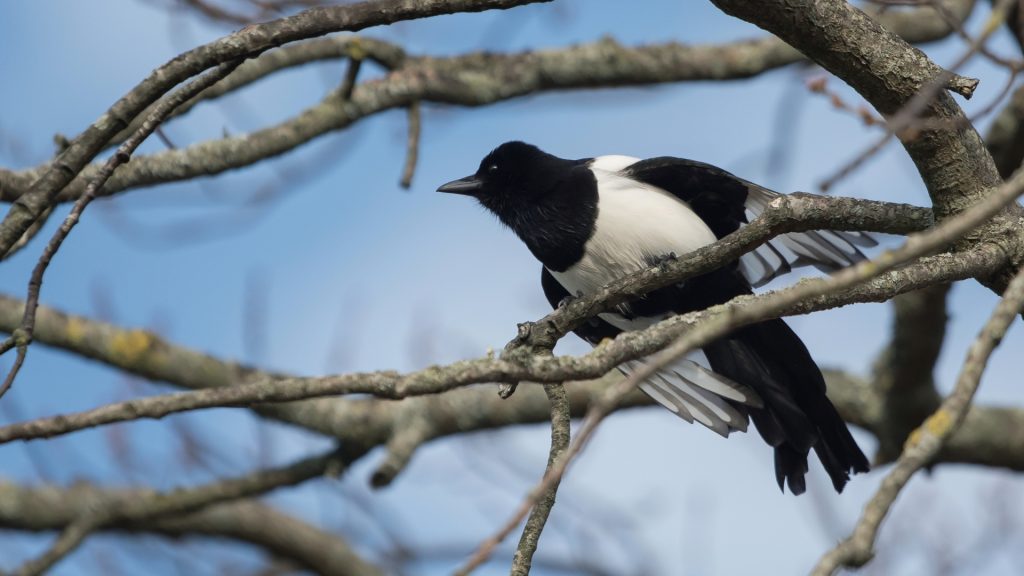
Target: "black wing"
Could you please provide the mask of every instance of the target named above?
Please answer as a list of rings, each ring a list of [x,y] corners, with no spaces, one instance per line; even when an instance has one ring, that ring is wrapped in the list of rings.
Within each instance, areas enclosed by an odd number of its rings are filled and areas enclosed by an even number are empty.
[[[716,237],[721,238],[737,230],[762,212],[779,194],[709,164],[671,157],[658,157],[636,162],[621,171],[628,177],[662,189],[684,201],[706,222]],[[824,272],[832,272],[866,259],[857,247],[872,247],[878,243],[867,234],[858,232],[812,231],[781,235],[740,258],[739,264],[741,272],[753,286],[760,286],[795,267],[812,266]]]

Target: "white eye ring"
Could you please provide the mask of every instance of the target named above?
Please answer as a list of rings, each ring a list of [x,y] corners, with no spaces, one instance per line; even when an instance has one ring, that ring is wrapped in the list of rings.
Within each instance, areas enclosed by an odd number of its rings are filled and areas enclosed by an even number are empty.
[[[492,164],[488,166],[487,171],[492,173],[497,171],[498,169],[498,165],[496,164]]]

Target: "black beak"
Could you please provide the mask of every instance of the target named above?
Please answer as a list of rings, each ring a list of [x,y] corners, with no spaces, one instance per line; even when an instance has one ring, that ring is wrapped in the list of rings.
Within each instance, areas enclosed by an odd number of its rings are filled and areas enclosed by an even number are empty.
[[[476,175],[472,175],[449,182],[443,185],[436,190],[440,192],[460,194],[474,196],[481,188],[483,183]]]

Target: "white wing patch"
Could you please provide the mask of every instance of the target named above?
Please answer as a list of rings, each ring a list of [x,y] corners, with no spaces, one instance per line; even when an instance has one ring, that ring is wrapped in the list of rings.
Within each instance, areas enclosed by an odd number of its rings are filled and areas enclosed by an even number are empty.
[[[618,172],[639,161],[639,158],[622,155],[608,155],[596,157],[590,163],[590,168],[601,170],[608,172]]]
[[[824,230],[783,234],[740,258],[740,268],[746,279],[755,287],[761,286],[796,267],[811,266],[823,272],[830,273],[866,259],[857,247],[871,247],[877,245],[876,241],[866,233]],[[761,214],[772,200],[782,195],[748,182],[749,191],[746,206],[748,219],[752,219]]]
[[[660,404],[689,423],[696,421],[726,438],[733,431],[746,431],[748,424],[748,415],[743,406],[763,407],[763,401],[753,390],[712,372],[698,362],[706,363],[703,353],[698,351],[685,359],[681,359],[661,370],[639,385],[640,389]],[[628,376],[645,365],[645,359],[623,363],[618,369]]]

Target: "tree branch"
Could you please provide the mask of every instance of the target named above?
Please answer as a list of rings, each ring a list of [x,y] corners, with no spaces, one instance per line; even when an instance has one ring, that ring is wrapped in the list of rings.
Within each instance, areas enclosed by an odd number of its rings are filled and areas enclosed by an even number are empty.
[[[947,320],[946,299],[950,285],[936,285],[926,289],[901,295],[894,299],[894,315],[892,340],[876,362],[872,384],[881,401],[882,413],[876,432],[879,440],[879,447],[875,459],[876,464],[890,462],[898,456],[907,437],[939,404],[940,398],[934,384],[932,374],[944,340]]]
[[[534,507],[524,527],[522,535],[513,558],[511,573],[514,576],[526,576],[530,573],[531,563],[541,535],[555,501],[558,486],[556,482],[551,486]],[[551,445],[545,474],[555,467],[568,448],[570,441],[570,407],[564,386],[560,384],[551,384],[544,387],[551,406]]]
[[[337,475],[366,452],[362,449],[353,447],[342,452],[336,450],[322,456],[304,459],[285,467],[258,471],[244,476],[221,480],[201,486],[161,493],[156,493],[140,498],[110,500],[86,509],[68,524],[54,545],[41,556],[26,563],[16,573],[27,576],[41,573],[72,551],[91,533],[105,526],[121,523],[132,523],[162,516],[194,512],[212,504],[235,500],[263,493],[281,487],[295,485],[325,474]]]
[[[196,535],[229,538],[257,546],[319,574],[335,576],[379,576],[382,572],[358,556],[343,538],[323,531],[296,518],[254,501],[245,499],[231,502],[217,503],[189,513],[161,516],[129,521],[114,521],[99,530],[130,534],[153,533],[171,537]],[[26,487],[0,482],[0,526],[8,529],[32,531],[62,530],[95,508],[103,506],[112,501],[142,501],[153,498],[157,495],[149,490],[124,490],[102,489],[79,481],[69,488],[52,486]]]

